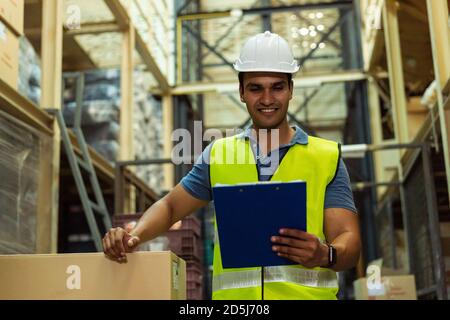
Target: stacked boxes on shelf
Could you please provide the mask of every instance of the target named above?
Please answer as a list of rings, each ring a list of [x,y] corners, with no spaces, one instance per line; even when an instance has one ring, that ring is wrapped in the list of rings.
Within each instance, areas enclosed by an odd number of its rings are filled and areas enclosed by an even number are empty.
[[[166,234],[169,240],[169,249],[175,253],[186,261],[187,297],[190,300],[203,300],[203,246],[200,220],[194,216],[189,216],[173,226]]]
[[[37,232],[38,221],[37,216],[38,209],[40,164],[43,160],[41,145],[46,145],[51,138],[45,134],[41,134],[31,131],[29,127],[0,110],[0,165],[1,169],[0,198],[1,207],[0,222],[0,254],[22,254],[35,252],[38,237]],[[4,286],[3,282],[0,287]]]
[[[5,82],[14,89],[17,89],[19,73],[19,37],[23,35],[24,17],[24,0],[2,0],[0,3],[0,79]]]
[[[87,142],[108,160],[113,163],[117,160],[119,149],[120,115],[120,71],[117,69],[94,70],[85,73],[85,82],[82,113],[82,128]],[[134,151],[137,160],[161,158],[163,150],[162,138],[162,106],[159,100],[148,93],[144,71],[136,70],[134,74],[134,98],[133,119],[134,141]],[[136,174],[150,186],[156,193],[161,192],[163,181],[163,172],[158,165],[136,166]],[[68,126],[73,126],[76,103],[76,87],[74,79],[67,79],[65,85],[66,89],[64,95],[65,107],[63,111],[64,117]]]
[[[21,37],[19,43],[20,52],[19,61],[19,71],[18,88],[19,92],[39,106],[40,103],[41,93],[41,64],[40,59],[38,55],[33,47],[26,37]]]
[[[162,105],[161,100],[149,94],[147,84],[147,73],[137,70],[134,74],[134,108],[133,112],[134,134],[134,151],[136,160],[155,159],[163,158],[163,148]],[[136,174],[142,179],[148,183],[155,192],[161,193],[164,181],[163,172],[161,165],[147,165],[143,166],[136,166]]]
[[[82,129],[87,143],[89,144],[112,163],[116,160],[119,149],[119,127],[120,95],[120,72],[116,69],[98,70],[85,73],[85,79],[83,101],[81,116]],[[65,105],[63,111],[63,113],[66,123],[69,127],[74,125],[76,102],[76,82],[74,78],[68,78],[65,83],[64,100]]]

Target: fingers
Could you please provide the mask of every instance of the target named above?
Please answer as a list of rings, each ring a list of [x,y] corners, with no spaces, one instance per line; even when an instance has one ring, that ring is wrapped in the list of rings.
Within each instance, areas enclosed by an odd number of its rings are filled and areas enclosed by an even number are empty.
[[[301,230],[288,228],[283,228],[279,231],[281,235],[286,236],[293,237],[302,240],[308,241],[316,238],[316,236],[309,233],[305,232]]]
[[[121,254],[116,244],[115,237],[115,230],[113,229],[111,229],[108,233],[110,244],[111,245],[111,249],[113,252],[115,257],[117,258],[121,257]]]
[[[140,242],[140,238],[136,236],[132,236],[128,241],[127,244],[130,249],[134,249]]]
[[[314,264],[313,257],[314,257],[311,251],[282,246],[274,246],[273,251],[277,252],[277,255],[288,259],[302,265],[306,267],[311,267],[315,266]]]
[[[104,247],[104,251],[108,258],[113,259],[111,260],[116,260],[114,251],[113,250],[111,246],[111,242],[110,241],[109,236],[107,233],[103,239]]]
[[[314,235],[300,230],[285,228],[279,230],[282,236],[274,236],[270,238],[273,244],[272,250],[277,253],[278,256],[283,257],[307,267],[314,267],[318,265],[320,256],[320,240]]]
[[[126,255],[124,246],[123,239],[126,233],[122,228],[114,228],[109,230],[107,234],[104,236],[103,241],[104,251],[107,257],[115,261],[120,262],[126,262]]]
[[[310,259],[312,255],[311,255],[310,251],[304,249],[300,249],[286,246],[273,246],[272,249],[274,251],[278,254],[282,254],[291,256],[296,257],[299,259]]]
[[[114,232],[114,238],[115,242],[116,252],[119,252],[120,257],[124,257],[126,254],[125,248],[123,243],[123,239],[125,235],[125,231],[123,229],[119,228],[116,228]]]
[[[288,246],[293,247],[304,249],[308,249],[310,245],[308,241],[302,240],[296,240],[298,239],[287,237],[273,236],[272,235],[271,240],[274,244],[280,244]]]

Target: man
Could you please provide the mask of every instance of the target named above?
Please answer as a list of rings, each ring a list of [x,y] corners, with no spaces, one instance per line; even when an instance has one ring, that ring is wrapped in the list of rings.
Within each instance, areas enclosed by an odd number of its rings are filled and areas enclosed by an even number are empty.
[[[348,175],[344,164],[340,158],[340,150],[337,143],[307,135],[300,127],[289,127],[286,115],[293,92],[292,76],[299,68],[286,41],[277,35],[267,31],[249,39],[244,46],[240,56],[234,66],[239,73],[239,88],[241,101],[245,103],[254,125],[243,133],[215,141],[206,148],[192,170],[173,190],[147,210],[134,230],[129,233],[120,228],[110,230],[103,239],[105,255],[117,262],[126,262],[126,252],[131,252],[138,244],[152,239],[165,232],[176,222],[204,206],[212,199],[211,187],[218,183],[233,184],[268,180],[281,181],[304,180],[307,184],[307,232],[293,229],[281,229],[279,234],[272,237],[274,253],[298,263],[298,265],[269,267],[264,268],[264,299],[336,299],[338,288],[336,272],[348,269],[356,265],[360,250],[359,223],[352,197]],[[262,299],[261,268],[222,269],[220,246],[217,240],[214,250],[213,283],[213,299]],[[227,153],[233,160],[239,149],[254,155],[256,166],[223,163],[223,158]]]

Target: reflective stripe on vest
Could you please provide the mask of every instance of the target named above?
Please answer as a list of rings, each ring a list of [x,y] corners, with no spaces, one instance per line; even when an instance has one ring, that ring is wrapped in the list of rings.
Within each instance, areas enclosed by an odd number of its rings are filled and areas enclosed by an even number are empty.
[[[275,282],[288,282],[304,286],[326,288],[338,288],[338,283],[336,273],[332,271],[326,270],[323,271],[279,266],[273,267],[264,267],[264,283]],[[253,287],[257,287],[261,285],[261,270],[247,270],[245,271],[240,271],[226,272],[213,276],[213,291],[229,289],[233,289]]]

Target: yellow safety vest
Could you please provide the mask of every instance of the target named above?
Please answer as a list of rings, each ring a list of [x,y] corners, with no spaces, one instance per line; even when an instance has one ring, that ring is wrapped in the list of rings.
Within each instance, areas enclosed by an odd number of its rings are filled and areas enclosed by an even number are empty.
[[[323,232],[324,202],[326,187],[333,180],[336,173],[340,153],[338,143],[310,136],[306,145],[296,144],[290,147],[271,179],[275,181],[285,181],[302,180],[307,182],[307,232],[314,234],[321,240],[326,239]],[[337,275],[333,270],[319,267],[310,269],[297,265],[264,267],[264,299],[301,300],[324,299],[335,300],[338,289]],[[255,159],[248,140],[237,136],[216,140],[211,150],[210,167],[210,177],[212,187],[218,183],[231,185],[241,183],[258,182],[258,175]],[[213,288],[212,299],[217,300],[260,300],[262,296],[261,287],[261,268],[222,268],[220,246],[216,228],[216,239],[214,247],[213,278]]]

